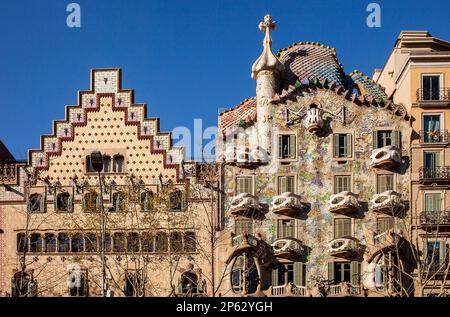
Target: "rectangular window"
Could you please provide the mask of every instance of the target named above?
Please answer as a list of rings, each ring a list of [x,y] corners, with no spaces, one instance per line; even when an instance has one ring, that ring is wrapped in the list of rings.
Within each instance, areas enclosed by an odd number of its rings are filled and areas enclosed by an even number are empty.
[[[426,244],[426,259],[427,263],[426,263],[429,267],[430,271],[438,271],[446,269],[446,258],[447,258],[445,241],[427,241]]]
[[[294,176],[279,176],[278,179],[278,193],[279,195],[286,192],[290,192],[295,193],[295,180]]]
[[[443,134],[441,130],[443,126],[441,119],[442,115],[438,113],[436,114],[431,114],[423,115],[422,142],[427,143],[434,143],[443,142],[445,137],[444,132]]]
[[[242,193],[246,193],[253,194],[253,178],[250,176],[247,176],[243,177],[237,177],[236,180],[236,194],[238,195]]]
[[[287,134],[285,135],[279,135],[279,148],[278,155],[280,159],[294,159],[296,156],[296,136],[292,134]]]
[[[380,218],[377,218],[377,233],[380,234],[384,232],[386,232],[391,229],[394,228],[394,218],[392,217],[384,217]]]
[[[389,190],[394,190],[394,175],[392,174],[378,174],[377,177],[377,192],[378,194]]]
[[[251,220],[236,220],[235,223],[235,235],[238,236],[244,233],[245,232],[250,235],[253,235],[253,221]]]
[[[344,133],[339,133],[341,134],[334,134],[333,137],[333,156],[336,158],[351,158],[352,156],[352,134],[348,133],[342,134]]]
[[[351,284],[355,286],[359,285],[361,280],[360,278],[361,274],[361,263],[356,261],[350,262],[330,262],[328,265],[328,279],[334,284],[338,284],[342,282],[346,282]]]
[[[288,237],[290,237],[294,238],[295,236],[295,220],[291,219],[287,220],[286,219],[282,219],[277,221],[277,238],[280,239]]]
[[[425,193],[424,196],[424,206],[425,212],[440,212],[441,210],[441,194],[439,193]]]
[[[440,100],[440,76],[438,75],[423,75],[422,78],[422,100]]]
[[[334,176],[334,194],[341,193],[339,192],[346,191],[351,191],[351,175],[338,175]]]
[[[373,132],[373,149],[381,148],[383,147],[392,145],[397,147],[397,148],[401,149],[401,133],[400,131],[386,130],[379,130]]]
[[[334,237],[335,239],[348,236],[352,236],[351,223],[351,219],[349,218],[335,218],[334,221]]]
[[[440,158],[440,152],[424,152],[424,162],[423,177],[425,178],[429,178],[433,179],[435,178],[439,178],[440,174],[440,169],[441,165]]]

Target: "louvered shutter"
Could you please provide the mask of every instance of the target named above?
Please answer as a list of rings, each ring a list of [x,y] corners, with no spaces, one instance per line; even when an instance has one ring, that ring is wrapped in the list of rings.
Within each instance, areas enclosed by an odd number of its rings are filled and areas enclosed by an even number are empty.
[[[272,269],[272,286],[278,286],[278,268],[274,269]]]
[[[446,257],[446,246],[445,241],[441,241],[440,244],[440,256],[439,254],[440,261],[439,266],[444,268],[445,269]]]
[[[293,266],[294,272],[294,284],[298,286],[305,286],[305,264],[301,262],[294,262],[294,268]]]
[[[356,261],[352,261],[350,264],[350,272],[351,274],[350,279],[350,283],[355,286],[360,284],[360,276],[359,278],[360,272],[360,263]]]
[[[285,178],[287,179],[286,183],[286,191],[290,192],[295,193],[295,180],[293,176],[289,176]]]
[[[68,211],[71,212],[73,211],[73,196],[71,195],[69,195],[68,200]]]
[[[98,194],[96,195],[95,206],[95,211],[99,211],[100,210],[102,205],[101,196],[102,195]],[[102,212],[104,211],[102,210],[101,210]]]
[[[401,132],[399,131],[394,131],[392,132],[393,136],[393,145],[400,149],[402,148],[401,144],[402,142],[401,138],[402,140]]]
[[[339,157],[339,134],[334,134],[333,137],[333,157]]]
[[[345,140],[347,141],[345,141],[346,157],[352,157],[352,134],[347,134]]]
[[[329,264],[328,262],[328,280],[332,283],[334,283],[335,279],[335,269],[334,262],[330,262]]]
[[[280,134],[278,137],[278,157],[281,158],[283,157],[282,152],[283,154],[282,147],[282,137]]]
[[[279,194],[285,193],[287,191],[286,189],[287,177],[283,176],[281,177],[279,177]]]
[[[289,154],[290,158],[295,158],[296,156],[296,136],[294,135],[290,135],[289,138]]]
[[[45,194],[42,194],[40,197],[39,204],[40,202],[40,212],[44,213],[45,211],[46,213],[46,198]]]
[[[55,194],[54,197],[54,210],[55,212],[58,211],[58,195]]]
[[[373,131],[372,133],[373,141],[372,145],[372,149],[377,149],[378,147],[378,131]]]

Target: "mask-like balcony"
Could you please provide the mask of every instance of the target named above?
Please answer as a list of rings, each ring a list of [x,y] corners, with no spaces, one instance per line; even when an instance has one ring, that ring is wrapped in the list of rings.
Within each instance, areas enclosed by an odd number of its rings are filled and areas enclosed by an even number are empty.
[[[401,196],[400,194],[392,190],[388,190],[383,192],[379,194],[374,195],[373,199],[370,202],[371,210],[378,213],[388,214],[386,215],[392,216],[398,213],[403,207]]]
[[[364,256],[367,263],[371,263],[378,258],[390,250],[396,250],[401,240],[401,235],[396,233],[393,229],[386,231],[376,235],[373,231],[364,229],[364,233],[366,241],[365,256]]]
[[[233,247],[232,251],[229,255],[226,261],[227,264],[231,263],[232,260],[237,257],[245,253],[249,253],[254,251],[257,250],[258,243],[258,239],[251,235],[245,233],[237,236],[232,237],[232,242],[231,242]]]
[[[345,259],[353,257],[359,254],[363,249],[363,245],[359,241],[359,240],[353,237],[340,237],[342,238],[337,238],[333,240],[326,245],[327,249],[327,253],[332,256],[341,258],[345,258]]]
[[[264,292],[266,293],[268,297],[307,297],[307,290],[305,286],[299,286],[292,283],[289,283],[285,285],[275,286],[270,286],[270,288],[266,291]]]
[[[306,114],[304,123],[305,121],[305,126],[309,132],[314,133],[316,133],[322,129],[324,123],[323,121],[322,114],[323,116],[323,111],[321,108],[317,107],[311,107],[307,110]]]
[[[290,192],[286,192],[282,194],[274,197],[271,205],[273,213],[281,215],[290,216],[297,214],[301,211],[304,207],[300,200],[299,196],[296,195]]]
[[[249,217],[258,215],[262,207],[259,203],[257,197],[248,193],[242,193],[238,195],[231,198],[230,206],[229,211],[232,215],[239,216]]]
[[[385,169],[389,170],[390,169],[395,169],[400,166],[401,162],[401,154],[400,150],[395,146],[389,145],[391,146],[384,146],[384,147],[372,150],[372,155],[371,153],[370,160],[371,160],[370,165],[375,168]]]
[[[354,193],[348,191],[344,191],[337,194],[331,196],[329,202],[329,212],[333,213],[342,214],[348,214],[353,213],[359,209],[360,207],[357,197]]]
[[[277,240],[272,243],[272,247],[274,251],[274,255],[279,258],[282,258],[290,260],[294,260],[307,253],[307,248],[299,240],[292,238],[283,238]]]

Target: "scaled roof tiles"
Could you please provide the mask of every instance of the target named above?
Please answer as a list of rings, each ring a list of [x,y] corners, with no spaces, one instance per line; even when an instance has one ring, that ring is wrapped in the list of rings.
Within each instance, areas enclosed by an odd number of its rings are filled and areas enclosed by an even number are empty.
[[[235,107],[227,111],[223,112],[219,115],[219,130],[224,134],[231,133],[235,129],[241,124],[248,126],[252,124],[256,121],[256,98],[254,97],[245,100]]]

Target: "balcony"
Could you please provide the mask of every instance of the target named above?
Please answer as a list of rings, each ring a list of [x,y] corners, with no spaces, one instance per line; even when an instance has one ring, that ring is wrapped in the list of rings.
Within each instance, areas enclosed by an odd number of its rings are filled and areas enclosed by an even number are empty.
[[[446,182],[450,180],[450,166],[437,166],[435,167],[421,167],[419,170],[419,180],[423,183],[431,183]]]
[[[361,286],[357,285],[353,285],[349,283],[345,282],[343,282],[337,285],[331,285],[328,290],[327,293],[327,297],[362,297],[363,295]]]
[[[268,297],[307,297],[307,290],[305,286],[299,286],[295,284],[291,283],[287,283],[287,284],[279,286],[270,286],[270,288],[264,293],[266,293]]]
[[[259,147],[251,149],[243,147],[236,150],[235,148],[228,148],[224,154],[220,155],[219,161],[225,162],[230,165],[233,165],[244,168],[249,168],[256,167],[260,165],[264,164],[269,161],[269,156],[267,152],[259,148]]]
[[[450,211],[425,211],[421,213],[420,218],[420,225],[423,227],[449,227],[450,225]]]
[[[355,194],[348,191],[344,191],[337,194],[331,196],[329,202],[329,212],[346,215],[354,212],[360,208],[360,205]]]
[[[384,147],[372,150],[372,155],[371,153],[370,160],[371,160],[370,165],[375,168],[385,169],[389,170],[391,169],[395,169],[400,166],[401,162],[401,153],[400,149],[395,146],[389,145],[391,146],[384,146]]]
[[[304,207],[300,200],[299,196],[296,195],[290,192],[286,192],[282,194],[274,197],[271,205],[273,213],[286,216],[292,216],[298,214]]]
[[[229,211],[232,215],[237,216],[249,217],[258,216],[262,208],[258,201],[257,197],[248,193],[242,193],[238,195],[231,198],[230,206]]]
[[[372,263],[377,257],[382,255],[386,253],[387,251],[399,249],[401,244],[400,243],[402,238],[401,235],[396,233],[393,229],[377,234],[370,230],[364,228],[365,240],[366,238],[365,258],[368,263]]]
[[[327,249],[327,253],[332,256],[346,259],[354,257],[359,254],[363,251],[363,245],[359,241],[359,240],[353,237],[340,237],[342,238],[337,238],[333,240],[326,245]]]
[[[427,130],[421,130],[420,132],[419,130],[420,138],[420,143],[423,144],[447,144],[449,140],[448,139],[448,130],[435,130],[431,131]]]
[[[245,253],[250,253],[256,251],[258,246],[258,239],[251,235],[245,233],[245,234],[240,235],[233,237],[231,243],[234,248],[233,249],[231,253],[225,262],[227,264],[231,263],[232,260]]]
[[[274,255],[279,258],[285,258],[283,259],[293,260],[297,259],[303,255],[307,254],[307,248],[299,240],[292,238],[283,238],[277,240],[272,243],[272,247],[274,251]]]
[[[450,105],[450,90],[449,86],[444,88],[436,89],[421,89],[423,88],[418,89],[416,94],[417,102],[420,107],[427,107],[446,106]]]
[[[374,195],[373,199],[370,201],[370,205],[373,212],[385,214],[391,216],[395,215],[404,208],[400,194],[392,190],[388,190],[379,194]]]

